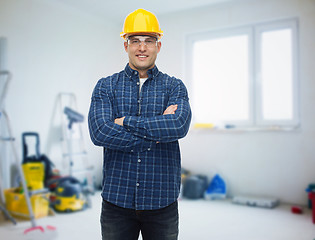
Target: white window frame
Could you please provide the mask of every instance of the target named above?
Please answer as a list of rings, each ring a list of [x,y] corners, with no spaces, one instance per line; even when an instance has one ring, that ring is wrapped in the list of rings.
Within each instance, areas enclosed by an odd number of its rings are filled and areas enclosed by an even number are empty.
[[[185,76],[188,81],[187,85],[190,90],[192,110],[195,103],[195,99],[193,93],[194,86],[193,81],[193,47],[195,42],[205,40],[239,35],[244,34],[248,34],[249,73],[249,107],[249,119],[246,121],[227,121],[222,123],[225,125],[231,125],[237,128],[248,128],[263,129],[272,127],[274,129],[288,128],[292,129],[298,127],[300,123],[299,108],[298,61],[298,20],[295,18],[261,23],[238,27],[219,29],[204,32],[192,33],[186,36],[185,47]],[[293,109],[293,119],[281,121],[277,120],[268,121],[263,119],[262,114],[262,103],[261,99],[262,95],[262,89],[260,85],[260,63],[261,54],[260,50],[261,44],[260,34],[265,31],[280,30],[280,29],[290,28],[292,31],[292,71],[293,91],[292,95]],[[192,123],[197,125],[201,123],[196,122],[193,115]],[[207,123],[202,123],[201,126],[205,126],[207,129]]]
[[[295,126],[299,125],[299,110],[298,91],[299,87],[298,80],[298,49],[297,34],[298,28],[296,19],[292,19],[290,20],[286,20],[268,23],[258,25],[255,27],[255,31],[256,47],[255,51],[256,55],[255,63],[256,95],[256,124],[260,126],[267,126],[274,125],[286,127]],[[263,32],[277,30],[285,29],[288,28],[292,30],[292,82],[292,91],[293,115],[292,120],[264,120],[262,114],[263,111],[262,106],[262,89],[260,85],[261,83],[261,50],[261,38],[259,37]]]

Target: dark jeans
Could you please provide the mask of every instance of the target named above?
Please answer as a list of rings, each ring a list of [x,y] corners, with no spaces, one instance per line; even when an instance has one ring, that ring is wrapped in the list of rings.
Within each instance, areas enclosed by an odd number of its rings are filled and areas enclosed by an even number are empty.
[[[138,211],[131,209],[122,208],[105,201],[103,201],[102,205],[101,220],[102,240],[137,240],[139,236],[139,232],[141,231],[143,240],[178,240],[178,205],[177,201],[167,207],[156,210],[150,210]]]

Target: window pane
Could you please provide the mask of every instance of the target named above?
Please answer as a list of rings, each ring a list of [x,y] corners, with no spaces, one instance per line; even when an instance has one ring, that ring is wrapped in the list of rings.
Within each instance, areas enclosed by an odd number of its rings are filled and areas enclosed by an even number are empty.
[[[262,33],[262,52],[261,56],[262,70],[261,74],[262,78],[262,104],[263,118],[266,120],[289,120],[293,118],[293,98],[292,94],[293,80],[292,73],[293,75],[292,64],[292,33],[291,29],[281,29],[283,30],[271,31]]]
[[[193,90],[194,102],[194,112],[196,122],[215,122],[224,121],[249,120],[249,76],[248,39],[247,35],[232,36],[234,37],[219,38],[195,42],[193,49],[193,78],[194,86]]]

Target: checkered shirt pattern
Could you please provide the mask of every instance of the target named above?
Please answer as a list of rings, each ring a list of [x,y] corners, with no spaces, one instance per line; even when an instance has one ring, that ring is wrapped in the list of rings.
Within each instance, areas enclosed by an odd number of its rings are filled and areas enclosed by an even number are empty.
[[[180,189],[181,167],[181,158],[178,140],[187,134],[191,119],[191,113],[187,91],[182,81],[159,71],[156,66],[148,71],[148,78],[144,83],[139,93],[140,80],[138,72],[130,68],[128,63],[124,70],[111,76],[98,80],[92,95],[88,121],[91,140],[95,145],[103,147],[104,160],[103,165],[103,184],[102,195],[103,199],[121,207],[139,210],[150,210],[163,208],[177,200]],[[173,104],[177,104],[178,108],[174,114],[162,115],[166,108]],[[114,123],[115,119],[125,116],[123,126]]]

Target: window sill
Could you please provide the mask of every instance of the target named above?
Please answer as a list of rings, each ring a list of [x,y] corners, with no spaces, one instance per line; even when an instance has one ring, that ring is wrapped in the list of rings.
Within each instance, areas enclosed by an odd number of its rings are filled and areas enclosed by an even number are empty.
[[[236,126],[228,125],[220,127],[209,124],[205,124],[199,125],[201,124],[196,124],[190,129],[194,132],[215,132],[230,133],[253,132],[291,132],[300,129],[300,126],[280,126],[276,125],[272,126]]]

